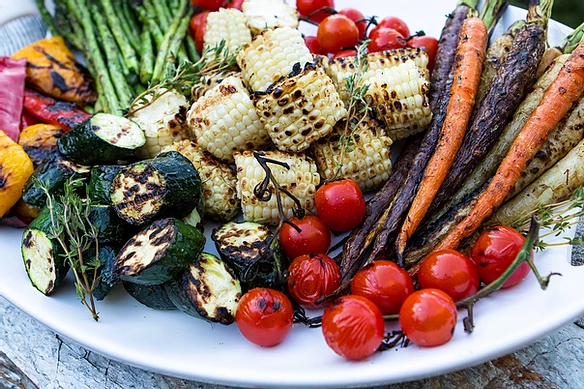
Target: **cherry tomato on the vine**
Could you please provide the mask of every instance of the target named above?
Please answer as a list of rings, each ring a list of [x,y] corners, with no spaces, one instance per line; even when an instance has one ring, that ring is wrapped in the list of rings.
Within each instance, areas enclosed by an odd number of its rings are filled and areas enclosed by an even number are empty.
[[[410,31],[406,23],[401,19],[397,17],[393,16],[389,16],[382,19],[375,28],[387,27],[395,30],[400,33],[403,37],[407,39],[410,35]]]
[[[353,8],[346,8],[339,11],[337,13],[345,16],[354,21],[359,31],[359,39],[364,39],[367,27],[367,23],[363,14],[359,11]]]
[[[366,211],[366,203],[362,193],[357,183],[350,179],[340,179],[342,180],[332,181],[325,184],[318,189],[315,196],[315,204],[318,215],[325,224],[334,231],[347,231],[352,229],[361,223]]]
[[[518,254],[526,239],[517,231],[511,227],[503,226],[496,226],[483,232],[475,243],[471,251],[470,258],[476,263],[481,281],[487,284],[492,282],[500,276],[511,264]],[[508,280],[503,284],[502,288],[507,288],[515,285],[522,281],[530,271],[530,267],[528,263],[524,262],[516,269]],[[533,259],[533,250],[531,254]]]
[[[349,50],[343,50],[336,53],[331,59],[335,60],[335,59],[348,57],[355,56],[358,54],[357,50],[351,49],[347,49]]]
[[[334,260],[325,254],[306,254],[298,257],[293,260],[288,269],[289,273],[288,282],[288,290],[292,298],[300,304],[313,308],[321,306],[316,304],[317,300],[334,292],[340,285],[341,274],[338,266]]]
[[[296,0],[296,5],[300,16],[305,17],[312,15],[309,20],[319,23],[332,13],[320,9],[325,8],[329,8],[334,9],[334,0]],[[318,10],[322,10],[318,12]]]
[[[322,331],[328,346],[339,355],[352,360],[359,360],[367,357],[375,352],[382,342],[384,335],[384,322],[383,317],[377,306],[367,299],[360,296],[349,295],[338,298],[326,308],[322,316]]]
[[[306,45],[312,54],[326,55],[328,53],[322,49],[319,44],[316,37],[314,36],[305,36],[304,39]]]
[[[365,297],[374,302],[384,315],[395,314],[399,312],[402,304],[409,295],[414,292],[414,287],[412,279],[408,273],[393,262],[385,260],[377,260],[360,270],[355,276],[351,284],[351,293]]]
[[[254,288],[242,296],[238,305],[236,312],[236,323],[240,331],[246,339],[255,344],[266,347],[274,346],[280,343],[287,335],[292,327],[293,321],[293,308],[291,303],[287,297],[282,292],[266,288]]]
[[[428,36],[415,36],[408,40],[408,46],[416,48],[424,47],[428,55],[429,60],[428,65],[428,69],[432,71],[435,61],[435,59],[438,47],[438,41],[436,38]]]
[[[354,21],[343,15],[338,14],[329,16],[319,24],[317,34],[317,40],[322,49],[329,53],[335,53],[345,48],[355,47],[357,45],[359,38],[359,31]]]
[[[207,18],[210,12],[206,11],[193,16],[190,22],[190,32],[192,37],[195,42],[195,46],[199,52],[202,52],[204,43],[204,37],[206,26]]]
[[[244,0],[226,0],[224,5],[222,6],[225,8],[231,8],[235,9],[242,10],[242,6],[244,2]]]
[[[479,276],[474,262],[464,254],[454,250],[442,250],[429,254],[423,261],[418,272],[418,279],[421,289],[434,288],[439,289],[448,294],[455,301],[459,301],[476,293],[479,286]]]
[[[293,259],[301,255],[315,253],[321,253],[326,254],[330,246],[331,240],[331,236],[330,231],[326,225],[317,217],[308,215],[301,219],[293,218],[290,221],[302,230],[299,233],[291,224],[284,223],[280,229],[279,238],[284,251],[288,258]]]
[[[457,312],[455,304],[451,297],[440,290],[431,288],[429,289],[423,289],[413,293],[405,300],[399,313],[399,318],[400,326],[406,337],[419,346],[428,347],[438,346],[447,342],[452,338],[457,318]]]
[[[217,11],[222,7],[225,0],[191,0],[192,5],[197,6],[205,10],[210,11],[212,12]]]
[[[369,37],[371,41],[368,47],[368,52],[378,52],[382,51],[398,49],[406,47],[406,38],[397,31],[393,29],[386,27],[382,27],[374,29],[370,32]]]

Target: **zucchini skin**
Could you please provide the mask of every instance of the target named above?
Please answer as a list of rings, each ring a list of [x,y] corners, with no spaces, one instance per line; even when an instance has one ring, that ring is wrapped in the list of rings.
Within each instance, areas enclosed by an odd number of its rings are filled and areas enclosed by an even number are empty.
[[[177,308],[168,295],[164,286],[165,285],[152,285],[148,286],[136,284],[131,282],[124,281],[123,285],[126,291],[135,299],[142,304],[154,310],[177,310]]]
[[[89,182],[87,188],[87,194],[90,200],[95,203],[102,204],[111,205],[110,191],[113,180],[118,173],[123,170],[124,166],[116,165],[99,165],[93,167],[91,170]]]
[[[127,167],[117,174],[112,183],[110,194],[113,207],[121,218],[133,225],[143,225],[160,218],[171,216],[178,218],[182,218],[190,214],[195,207],[202,215],[204,202],[203,187],[199,174],[190,161],[175,150],[159,154],[156,158],[135,163]],[[145,188],[145,194],[136,192]],[[148,181],[152,177],[156,177],[154,182]],[[163,182],[157,182],[160,176]],[[151,205],[151,207],[144,207],[144,205]]]
[[[89,222],[97,229],[98,240],[100,244],[118,244],[120,245],[126,242],[128,233],[128,225],[124,221],[120,219],[112,208],[106,205],[92,205],[88,216]]]
[[[50,157],[40,164],[35,170],[32,176],[47,186],[50,194],[57,196],[63,194],[66,181],[71,177],[85,179],[89,178],[90,167],[77,164],[57,152],[50,154]],[[29,205],[40,208],[44,207],[46,203],[46,193],[35,185],[30,177],[23,189],[23,200]]]
[[[143,285],[155,285],[167,282],[175,278],[189,266],[201,253],[205,244],[205,236],[197,229],[173,217],[156,221],[129,240],[120,251],[114,263],[114,270],[121,280]],[[149,264],[140,263],[132,264],[127,264],[128,261],[138,261],[142,259],[136,250],[146,250],[145,244],[157,252]]]
[[[98,301],[102,301],[110,292],[119,279],[114,273],[114,269],[113,265],[118,251],[110,246],[100,245],[99,250],[99,260],[102,264],[98,271],[99,281],[93,290],[93,295]],[[95,249],[90,249],[87,253],[87,259],[94,259]]]

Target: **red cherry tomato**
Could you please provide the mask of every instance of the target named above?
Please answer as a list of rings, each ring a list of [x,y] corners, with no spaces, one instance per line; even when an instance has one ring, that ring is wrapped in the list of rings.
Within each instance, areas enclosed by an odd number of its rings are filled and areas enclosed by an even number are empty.
[[[409,295],[414,292],[414,287],[412,279],[408,273],[393,262],[385,260],[378,260],[360,270],[355,276],[351,285],[351,293],[355,295],[359,295],[367,298],[377,305],[381,312],[385,315],[395,314],[399,312],[402,304]]]
[[[281,292],[272,289],[264,288],[256,288],[249,291],[241,297],[236,312],[236,323],[240,331],[244,337],[253,343],[265,347],[275,346],[280,343],[287,335],[292,327],[293,321],[293,308],[291,303],[287,297]]]
[[[315,204],[318,215],[325,224],[335,231],[349,231],[361,223],[366,211],[366,203],[359,187],[356,182],[350,179],[344,179],[336,181],[332,181],[325,184],[318,189],[315,196]]]
[[[472,248],[470,258],[476,263],[481,281],[487,284],[491,283],[501,275],[506,270],[516,257],[524,243],[525,239],[520,233],[511,227],[503,226],[496,226],[482,233]],[[528,263],[524,261],[515,271],[507,281],[503,284],[502,288],[507,288],[515,285],[522,281],[530,271],[530,267]],[[533,259],[533,250],[531,254]]]
[[[452,338],[457,318],[457,312],[455,304],[451,297],[439,289],[423,289],[413,293],[405,300],[399,313],[399,320],[401,328],[407,338],[419,346],[428,347],[438,346],[447,342]]]
[[[410,35],[410,31],[406,23],[402,19],[393,16],[389,16],[382,19],[378,24],[376,28],[387,27],[395,30],[401,34],[401,35],[407,39]]]
[[[228,1],[224,4],[224,8],[230,8],[235,9],[242,10],[242,6],[244,2],[244,0],[226,0]]]
[[[343,58],[348,57],[355,56],[358,54],[357,50],[351,49],[347,50],[343,50],[336,53],[332,58],[334,60],[339,58]]]
[[[425,48],[429,58],[428,69],[432,71],[435,61],[436,54],[438,47],[438,41],[436,38],[428,36],[416,36],[408,40],[408,46],[416,48],[424,47]]]
[[[343,15],[338,14],[329,16],[320,23],[317,32],[317,40],[322,49],[329,53],[335,53],[345,48],[355,47],[357,45],[359,38],[359,31],[354,21]]]
[[[300,304],[313,308],[322,306],[315,303],[319,299],[330,294],[336,290],[340,285],[341,274],[338,266],[334,260],[325,254],[309,254],[296,257],[289,266],[288,289],[291,297]]]
[[[479,276],[475,264],[466,255],[454,250],[441,250],[431,254],[423,260],[418,272],[418,279],[421,289],[434,288],[439,289],[448,294],[455,301],[459,301],[476,293],[479,286]]]
[[[318,217],[312,216],[306,216],[301,219],[293,218],[290,221],[302,230],[299,232],[293,227],[287,223],[283,224],[279,234],[279,238],[284,251],[289,258],[292,259],[305,254],[318,253],[327,253],[331,242],[331,235],[328,228]]]
[[[305,36],[304,39],[306,45],[312,54],[326,55],[328,53],[322,49],[319,44],[316,37],[314,36]]]
[[[378,52],[382,51],[398,49],[406,47],[406,40],[400,33],[393,29],[385,27],[373,29],[369,35],[371,41],[368,47],[368,52]]]
[[[367,23],[363,14],[359,11],[355,9],[351,8],[346,8],[339,11],[337,13],[345,16],[354,21],[359,31],[359,39],[364,39],[367,27]]]
[[[333,9],[334,9],[334,0],[297,0],[296,5],[300,16],[305,17],[312,15],[309,20],[319,23],[332,13],[320,9],[327,7]],[[315,12],[319,10],[322,11]]]
[[[222,7],[225,0],[191,0],[192,5],[197,6],[205,10],[211,11],[212,12],[217,11]]]
[[[190,28],[191,34],[195,42],[195,46],[201,54],[203,50],[204,41],[204,37],[206,26],[207,18],[210,12],[206,11],[196,15],[191,19],[190,24]]]
[[[348,295],[339,298],[326,308],[322,317],[322,331],[328,346],[339,355],[352,360],[360,360],[374,353],[380,345],[384,336],[384,324],[383,317],[377,306],[367,299],[361,296]]]

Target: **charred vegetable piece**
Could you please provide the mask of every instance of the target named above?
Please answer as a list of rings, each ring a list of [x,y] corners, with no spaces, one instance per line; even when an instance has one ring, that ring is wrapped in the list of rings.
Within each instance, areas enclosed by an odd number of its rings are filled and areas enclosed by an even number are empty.
[[[239,281],[227,264],[211,254],[203,253],[176,279],[164,285],[170,299],[178,309],[192,316],[204,319],[208,321],[228,325],[235,321],[235,313],[242,291]]]
[[[6,214],[12,206],[14,206],[20,198],[23,188],[34,171],[32,162],[21,146],[14,142],[7,134],[0,130],[0,218]]]
[[[169,297],[163,284],[161,285],[148,285],[150,286],[136,284],[131,282],[123,282],[124,289],[135,299],[142,304],[150,308],[157,310],[176,310],[178,309]]]
[[[111,201],[110,192],[113,181],[117,174],[124,169],[124,166],[114,165],[99,165],[92,168],[89,183],[87,187],[87,195],[94,203],[111,205]]]
[[[92,115],[76,107],[75,103],[59,101],[29,89],[25,89],[24,98],[24,106],[27,111],[42,122],[51,124],[60,125],[63,129],[68,130],[84,121]]]
[[[50,295],[61,283],[65,277],[69,268],[64,258],[64,254],[60,245],[52,236],[51,232],[51,217],[49,208],[44,208],[40,215],[32,222],[24,232],[22,241],[21,250],[26,272],[33,286],[46,295]]]
[[[104,205],[92,205],[89,212],[88,218],[90,223],[96,230],[98,234],[98,240],[100,244],[112,244],[116,243],[121,244],[125,242],[127,237],[128,225],[118,217],[116,213],[110,206]]]
[[[112,162],[132,156],[136,150],[146,143],[144,132],[136,123],[126,118],[109,114],[101,113],[93,116],[79,125],[73,128],[60,139],[58,143],[59,151],[67,157],[78,163],[89,165]]]
[[[65,183],[70,177],[84,179],[89,177],[90,167],[77,164],[61,155],[60,153],[55,152],[46,160],[34,170],[33,176],[46,186],[50,194],[54,195],[58,195],[62,194]],[[46,195],[43,190],[34,185],[33,181],[30,178],[25,185],[22,194],[23,199],[27,204],[41,208],[46,204]]]
[[[35,168],[56,149],[58,140],[66,133],[60,126],[51,124],[36,124],[23,129],[20,135],[18,142],[20,144],[31,159]]]
[[[169,218],[156,221],[129,240],[120,251],[114,263],[114,273],[123,280],[143,285],[152,285],[161,284],[175,278],[187,268],[202,252],[205,242],[205,237],[199,230],[175,218]]]
[[[2,106],[0,110],[0,130],[4,131],[12,140],[18,141],[20,120],[23,109],[23,92],[25,83],[26,69],[26,60],[18,60],[8,57],[0,57],[0,101],[2,101]]]
[[[98,249],[98,256],[101,266],[98,270],[98,281],[92,293],[95,298],[99,301],[102,301],[110,292],[114,286],[119,280],[117,276],[114,273],[114,262],[116,258],[117,252],[114,248],[104,245],[100,245]],[[91,249],[84,255],[89,260],[95,259],[95,249]]]
[[[182,221],[196,228],[202,232],[204,232],[204,227],[203,220],[197,208],[194,208],[191,213],[182,219]]]
[[[288,267],[279,242],[274,250],[273,255],[269,255],[269,246],[272,241],[273,234],[266,226],[252,222],[230,222],[213,230],[212,238],[221,257],[233,270],[240,280],[245,290],[260,286],[279,288],[281,272]]]
[[[161,154],[153,159],[136,163],[125,168],[114,178],[110,192],[113,207],[122,219],[133,225],[143,225],[157,218],[172,215],[178,218],[185,217],[195,208],[201,212],[203,211],[203,192],[201,180],[199,174],[188,159],[176,151],[170,151]]]
[[[73,54],[67,47],[63,38],[59,36],[54,36],[31,44],[13,54],[13,58],[25,58],[27,62],[27,83],[31,85],[36,89],[58,99],[77,103],[82,106],[95,104],[97,96],[92,84],[93,81],[86,69],[77,62]]]

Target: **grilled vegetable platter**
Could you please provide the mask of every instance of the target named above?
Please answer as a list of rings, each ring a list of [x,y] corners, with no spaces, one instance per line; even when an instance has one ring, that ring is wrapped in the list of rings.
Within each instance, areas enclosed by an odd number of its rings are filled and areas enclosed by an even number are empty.
[[[233,335],[272,351],[314,332],[336,354],[350,360],[382,361],[381,351],[421,347],[429,355],[448,346],[456,331],[479,334],[486,317],[477,312],[531,279],[542,290],[563,282],[554,271],[543,273],[537,260],[555,247],[582,244],[569,230],[584,214],[584,151],[584,24],[571,32],[549,22],[554,0],[532,0],[526,13],[508,9],[504,0],[460,0],[446,17],[435,15],[427,36],[423,23],[389,12],[345,8],[331,0],[286,2],[273,0],[219,1],[198,0],[122,1],[58,0],[50,13],[41,0],[38,6],[53,35],[0,60],[0,99],[15,102],[0,113],[0,223],[23,229],[21,243],[22,268],[35,290],[53,299],[71,289],[98,325],[110,319],[99,311],[124,296],[153,314],[192,316],[192,323],[211,323],[214,330],[237,328]]]

